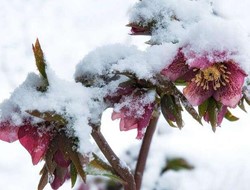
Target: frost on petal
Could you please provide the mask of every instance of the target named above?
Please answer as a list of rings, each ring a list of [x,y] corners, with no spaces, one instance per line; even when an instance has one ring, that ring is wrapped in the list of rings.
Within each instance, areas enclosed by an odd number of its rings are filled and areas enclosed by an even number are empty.
[[[18,132],[18,137],[20,142],[24,147],[30,154],[32,158],[32,161],[33,165],[36,165],[41,159],[47,150],[51,138],[50,134],[42,132],[39,132],[38,128],[30,125],[23,125],[25,126],[21,126]]]
[[[174,59],[174,60],[168,67],[163,69],[161,72],[162,75],[166,76],[169,80],[174,81],[186,74],[189,70],[189,66],[186,64],[186,60],[183,53],[180,51],[178,51],[178,53]]]
[[[144,135],[144,130],[149,124],[153,111],[153,107],[154,106],[150,105],[145,108],[145,112],[142,117],[142,119],[141,117],[138,123],[138,129],[137,127],[138,133],[136,138],[138,139],[142,139]]]
[[[212,88],[212,87],[208,90],[202,88],[204,87],[198,86],[195,82],[191,82],[186,86],[183,91],[185,96],[188,100],[193,106],[197,106],[201,104],[207,99],[212,96],[214,92]]]
[[[244,81],[245,77],[247,76],[236,64],[232,62],[228,62],[226,65],[228,69],[227,71],[230,72],[229,78],[228,79],[228,83],[217,90],[213,95],[216,100],[220,102],[224,105],[232,108],[236,107],[238,103],[242,96],[242,88]]]
[[[0,124],[0,140],[6,141],[7,142],[11,142],[9,143],[16,141],[18,138],[18,132],[19,128],[18,126],[14,126],[12,125],[8,122],[3,122],[1,123]]]

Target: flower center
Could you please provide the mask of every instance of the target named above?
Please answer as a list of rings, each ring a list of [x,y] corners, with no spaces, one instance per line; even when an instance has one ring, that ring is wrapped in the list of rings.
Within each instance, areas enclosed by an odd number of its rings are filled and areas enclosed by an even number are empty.
[[[210,86],[211,87],[215,90],[216,90],[222,86],[226,86],[227,83],[229,83],[229,75],[231,74],[228,70],[227,72],[227,67],[223,64],[219,63],[221,64],[215,64],[212,66],[202,70],[199,70],[197,74],[195,76],[191,81],[196,83],[197,86],[201,86],[203,89],[204,90],[209,90]],[[199,69],[195,69],[192,71],[196,71]]]

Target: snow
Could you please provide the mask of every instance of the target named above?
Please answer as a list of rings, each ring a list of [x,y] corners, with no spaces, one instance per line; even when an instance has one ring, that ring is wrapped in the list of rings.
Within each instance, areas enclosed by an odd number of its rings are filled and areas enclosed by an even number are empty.
[[[235,0],[191,1],[157,0],[157,4],[153,7],[153,1],[145,0],[136,4],[130,11],[130,21],[137,21],[143,17],[145,23],[156,17],[161,23],[153,33],[151,40],[158,42],[164,40],[162,45],[145,48],[136,38],[127,35],[129,28],[124,27],[128,22],[127,10],[135,1],[109,0],[103,2],[95,0],[87,0],[83,2],[79,0],[69,1],[53,1],[46,0],[33,2],[12,0],[0,3],[1,14],[0,21],[1,30],[0,35],[0,84],[1,90],[0,99],[8,98],[12,91],[11,101],[1,105],[3,109],[1,114],[7,117],[10,110],[17,104],[24,110],[36,108],[38,104],[42,110],[53,109],[65,115],[65,108],[77,118],[74,123],[74,128],[81,139],[82,145],[80,151],[86,151],[85,146],[89,137],[85,135],[90,129],[81,127],[90,113],[96,105],[89,110],[84,107],[89,99],[92,90],[99,93],[95,88],[87,90],[82,86],[73,82],[73,75],[76,64],[80,62],[75,77],[87,72],[93,72],[97,74],[105,74],[106,70],[111,71],[134,71],[139,78],[150,78],[171,62],[178,48],[184,44],[189,44],[197,51],[216,49],[233,51],[232,57],[249,73],[249,39],[250,25],[248,21],[250,16],[248,11],[249,1],[244,0],[239,3]],[[229,190],[233,189],[248,190],[250,185],[248,178],[250,174],[248,166],[249,146],[248,135],[250,131],[248,127],[249,116],[238,110],[233,110],[241,119],[234,123],[223,121],[222,128],[213,133],[207,124],[203,127],[192,121],[190,116],[185,116],[185,127],[180,131],[171,128],[164,122],[159,122],[159,128],[165,132],[157,137],[153,143],[147,171],[143,182],[145,190],[151,190],[154,185],[158,189],[173,189],[178,190],[199,189],[224,189]],[[7,190],[22,189],[35,189],[39,179],[38,172],[42,165],[32,166],[29,155],[18,143],[10,144],[0,142],[1,151],[0,168],[0,186]],[[14,92],[13,90],[24,81],[27,74],[36,71],[31,45],[38,36],[50,67],[48,76],[51,83],[47,96],[32,90],[38,79],[36,74],[29,74],[25,83]],[[110,121],[110,109],[104,114],[102,130],[113,148],[120,156],[123,150],[131,144],[138,143],[134,141],[135,132],[119,132],[118,121],[114,122]],[[169,172],[158,178],[160,168],[166,157],[180,156],[185,158],[196,167],[193,171]],[[18,123],[21,119],[14,115],[13,120]],[[171,16],[175,16],[181,21],[171,20]],[[69,189],[70,184],[66,184],[62,189]],[[162,33],[163,27],[167,27],[167,33]],[[176,44],[167,43],[172,41],[180,41]],[[62,106],[60,102],[68,102]],[[140,45],[138,50],[134,45]],[[166,13],[167,17],[160,18]],[[51,104],[44,104],[45,100]],[[195,41],[196,37],[202,40]],[[201,39],[210,39],[205,42]],[[99,66],[102,61],[105,65]],[[83,114],[78,116],[79,111]],[[51,189],[48,185],[46,189]]]

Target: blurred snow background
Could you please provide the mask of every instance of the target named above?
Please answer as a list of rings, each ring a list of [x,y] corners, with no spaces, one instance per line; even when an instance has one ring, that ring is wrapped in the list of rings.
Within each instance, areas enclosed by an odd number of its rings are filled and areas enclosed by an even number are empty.
[[[130,29],[125,26],[128,20],[127,11],[136,1],[132,0],[85,0],[59,1],[39,0],[35,1],[27,0],[10,0],[6,1],[0,0],[0,100],[8,98],[10,94],[25,78],[28,72],[36,71],[31,45],[38,36],[48,63],[56,72],[59,77],[68,80],[73,80],[73,75],[76,65],[87,53],[95,48],[107,44],[116,43],[137,44],[142,50],[147,46],[142,43],[147,39],[138,36],[134,37],[128,35]],[[224,120],[220,129],[214,134],[209,125],[199,126],[190,116],[185,115],[185,126],[181,131],[169,127],[162,119],[159,123],[159,137],[154,138],[151,155],[148,161],[148,168],[145,176],[143,190],[151,190],[155,188],[161,190],[250,190],[250,184],[250,142],[249,115],[239,110],[233,110],[234,114],[240,118],[238,122],[231,123]],[[10,144],[0,141],[0,188],[7,190],[23,190],[36,189],[39,179],[39,171],[43,165],[32,166],[30,155],[17,143]],[[135,139],[136,131],[128,132],[119,132],[118,121],[110,122],[111,109],[104,114],[103,130],[110,143],[118,154],[122,154],[123,150],[133,144],[139,144]],[[235,0],[214,0],[217,10],[223,13],[225,17],[241,22],[250,33],[249,13],[250,1],[246,0],[239,1]],[[159,178],[158,173],[166,157],[184,157],[196,168],[191,171],[167,172]],[[61,189],[70,189],[70,184],[66,183]]]

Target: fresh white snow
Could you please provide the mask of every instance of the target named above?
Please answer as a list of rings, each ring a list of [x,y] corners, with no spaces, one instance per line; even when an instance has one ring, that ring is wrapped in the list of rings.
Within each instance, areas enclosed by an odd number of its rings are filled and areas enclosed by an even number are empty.
[[[250,17],[248,9],[250,5],[248,0],[237,1],[233,0],[205,0],[195,1],[183,0],[179,1],[169,0],[157,0],[154,4],[152,0],[134,1],[113,0],[101,1],[94,0],[54,1],[24,1],[12,0],[1,2],[0,31],[0,99],[2,100],[10,97],[11,93],[13,102],[21,105],[22,109],[32,109],[39,105],[45,111],[48,107],[62,113],[65,109],[76,118],[74,125],[84,147],[89,138],[85,133],[90,129],[83,130],[82,126],[90,112],[83,106],[89,103],[88,98],[95,89],[87,90],[79,84],[73,82],[74,78],[83,72],[99,74],[103,74],[107,71],[134,71],[139,78],[150,78],[171,62],[178,48],[188,44],[198,53],[211,50],[229,51],[234,53],[231,58],[235,60],[249,73],[250,48],[249,43],[250,25],[248,21]],[[250,131],[248,114],[237,109],[231,111],[241,119],[235,122],[223,121],[222,126],[214,134],[208,124],[201,126],[188,115],[184,115],[185,127],[181,130],[170,128],[164,120],[159,121],[159,136],[155,136],[153,143],[143,184],[143,190],[151,190],[155,188],[159,190],[246,190],[250,189],[250,183],[248,179],[250,175],[249,161],[250,147],[249,135]],[[38,174],[42,164],[33,167],[28,153],[19,143],[8,144],[0,141],[1,156],[0,161],[0,186],[7,190],[21,189],[19,190],[35,189],[38,183],[39,178]],[[31,45],[38,36],[50,68],[48,76],[52,83],[49,94],[46,98],[36,92],[30,94],[26,93],[33,84],[28,84],[24,87],[18,87],[20,91],[17,98],[12,91],[24,81],[28,73],[36,71]],[[123,151],[132,144],[138,144],[138,141],[134,139],[136,131],[124,132],[119,131],[118,121],[111,121],[111,110],[106,110],[102,120],[103,124],[102,129],[110,144],[119,155],[123,155]],[[149,37],[129,36],[129,28],[125,27],[128,22],[135,21],[142,18],[146,21],[155,18],[162,23],[158,29],[154,31],[151,40],[157,42],[164,40],[165,44],[149,47],[140,41],[147,41]],[[192,171],[168,172],[159,178],[159,172],[165,159],[177,156],[184,157],[196,168]],[[61,189],[70,189],[70,183],[64,185]],[[29,77],[37,78],[35,74],[29,74]],[[65,102],[69,104],[61,106],[60,101]],[[167,43],[172,41],[180,41],[176,44]],[[180,21],[172,20],[173,16],[177,17]],[[170,16],[162,19],[161,14]],[[130,19],[126,12],[129,8]],[[21,121],[15,116],[15,122]],[[49,100],[50,104],[42,103]],[[80,110],[83,115],[78,115]],[[49,184],[45,189],[50,189]]]

